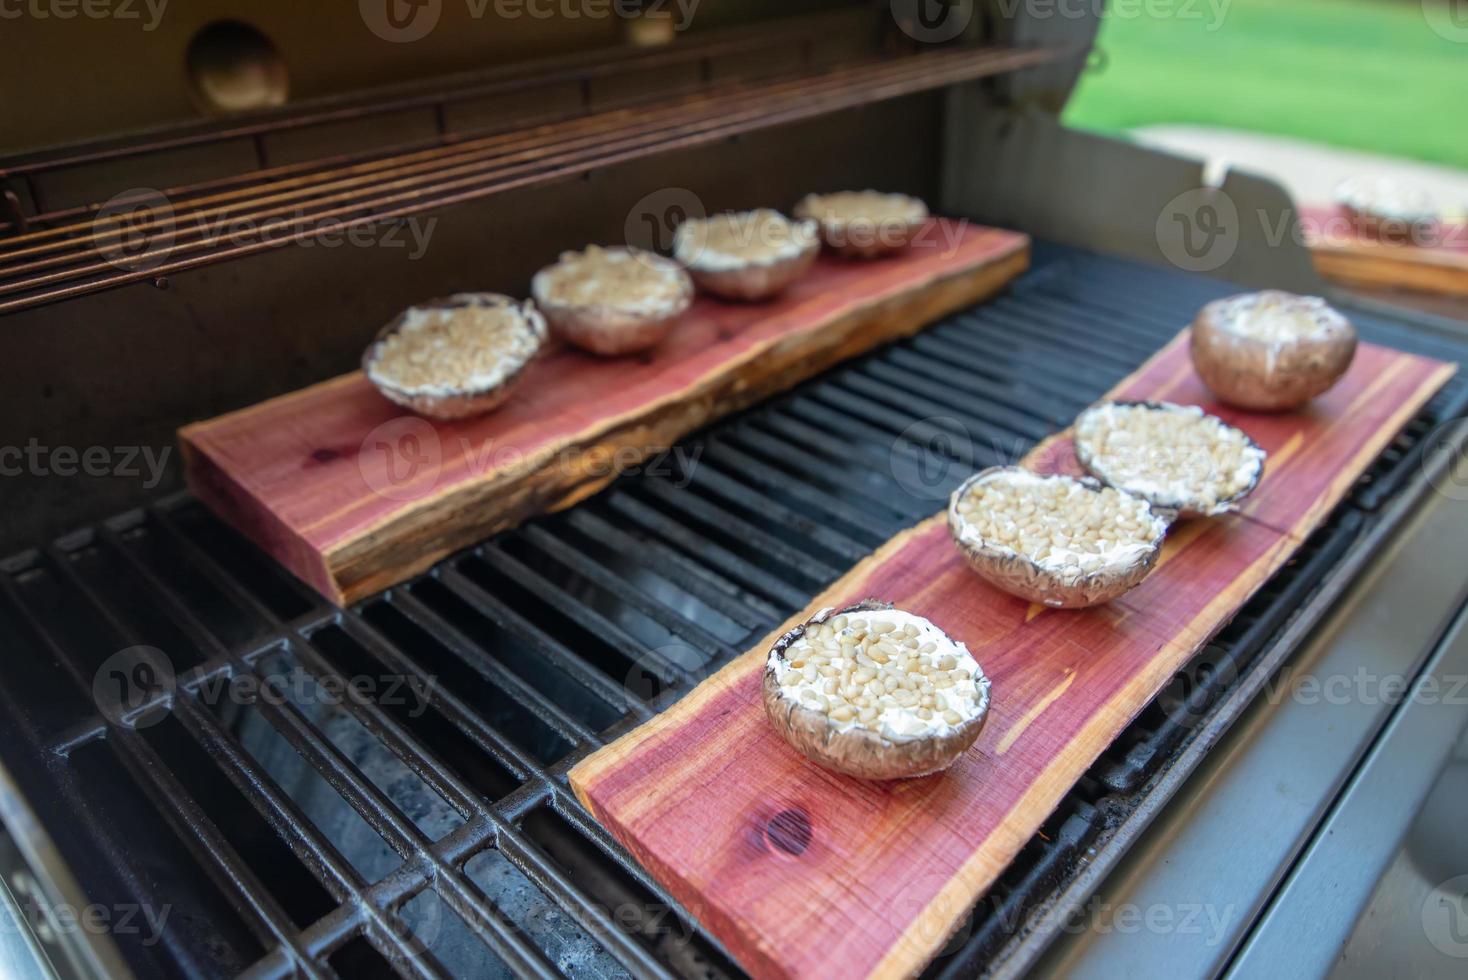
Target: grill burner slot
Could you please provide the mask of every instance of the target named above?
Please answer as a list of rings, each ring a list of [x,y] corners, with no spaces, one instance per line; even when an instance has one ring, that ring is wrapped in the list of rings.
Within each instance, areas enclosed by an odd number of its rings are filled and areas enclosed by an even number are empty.
[[[1222,284],[1066,251],[1041,249],[1042,263],[1007,294],[713,428],[682,448],[695,465],[626,477],[598,496],[451,558],[424,576],[346,611],[332,610],[182,495],[5,561],[0,579],[0,630],[12,651],[10,683],[0,688],[0,749],[93,901],[167,903],[182,912],[155,948],[117,939],[136,972],[383,972],[428,975],[451,969],[575,976],[738,975],[574,801],[562,775],[577,758],[649,716],[767,632],[874,545],[934,510],[971,468],[1014,459],[1164,343]],[[1398,494],[1415,483],[1419,446],[1445,420],[1463,414],[1468,382],[1453,380],[1334,517],[1099,760],[975,910],[928,975],[967,976],[989,961],[1131,815],[1213,708]],[[134,731],[105,724],[90,701],[91,677],[112,652],[142,642],[165,650],[179,685],[164,720]],[[317,677],[434,677],[421,700],[377,697],[328,703],[316,696],[229,698],[228,678],[289,678],[297,666]],[[1360,313],[1365,338],[1462,362],[1463,345]],[[765,834],[798,860],[799,827],[792,817]]]

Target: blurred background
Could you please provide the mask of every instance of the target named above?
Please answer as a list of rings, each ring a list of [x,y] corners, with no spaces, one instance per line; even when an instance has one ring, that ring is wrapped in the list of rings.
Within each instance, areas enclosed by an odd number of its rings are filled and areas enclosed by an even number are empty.
[[[1386,170],[1432,187],[1447,205],[1468,203],[1468,105],[1468,0],[1116,0],[1108,4],[1098,39],[1101,54],[1083,78],[1063,117],[1071,125],[1135,138],[1182,152],[1245,166],[1281,179],[1301,201],[1325,201],[1338,180],[1352,172]]]

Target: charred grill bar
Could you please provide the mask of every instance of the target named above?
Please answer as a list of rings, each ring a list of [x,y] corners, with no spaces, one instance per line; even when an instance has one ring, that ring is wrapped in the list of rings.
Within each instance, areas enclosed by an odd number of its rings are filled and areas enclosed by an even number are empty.
[[[578,807],[562,777],[572,761],[676,699],[893,532],[940,508],[942,496],[973,468],[1006,461],[1064,423],[1162,342],[1223,284],[1055,248],[1009,293],[712,429],[587,503],[489,540],[406,585],[343,612],[330,609],[181,494],[7,560],[0,623],[12,643],[11,680],[3,689],[4,763],[38,809],[74,817],[48,826],[90,901],[188,910],[155,944],[113,937],[134,972],[344,975],[377,965],[407,976],[444,976],[465,963],[536,975],[719,975],[739,972]],[[1222,724],[1221,714],[1283,650],[1275,638],[1292,618],[1317,616],[1394,513],[1391,503],[1424,490],[1420,455],[1442,422],[1461,415],[1468,389],[1461,377],[1442,392],[1287,571],[1277,577],[1097,763],[977,909],[929,974],[958,977],[981,967],[1016,967],[1043,947],[1043,936],[1027,935],[1026,916],[1061,898],[1158,804],[1157,786],[1182,775],[1191,741]],[[98,715],[92,682],[110,654],[141,643],[161,648],[176,672],[176,692],[129,714],[137,729]],[[1366,339],[1462,362],[1465,345],[1350,309]],[[324,706],[313,685],[377,679],[374,689]],[[423,696],[387,690],[386,677]]]

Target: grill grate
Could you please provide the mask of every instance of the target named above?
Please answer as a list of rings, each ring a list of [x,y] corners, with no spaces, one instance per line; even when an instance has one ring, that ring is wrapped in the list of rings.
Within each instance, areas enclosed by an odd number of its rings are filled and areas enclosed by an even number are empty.
[[[1041,249],[1039,267],[1004,295],[707,431],[595,498],[456,555],[422,577],[344,612],[328,607],[182,494],[7,560],[0,581],[0,632],[10,649],[11,681],[0,687],[0,751],[94,902],[172,910],[160,941],[114,937],[136,973],[332,976],[390,969],[404,975],[726,976],[740,972],[575,803],[563,774],[581,756],[651,716],[770,629],[877,544],[929,513],[972,468],[1013,460],[1076,413],[1169,338],[1200,304],[1227,291],[1220,283],[1063,250]],[[1434,400],[1329,523],[1104,755],[986,897],[929,974],[970,975],[1019,931],[1026,915],[1074,873],[1079,858],[1126,815],[1217,700],[1416,471],[1414,448],[1438,422],[1462,415],[1468,387],[1459,379]],[[157,693],[116,725],[99,713],[93,691],[109,691],[116,650],[156,646],[176,678],[176,694]],[[1358,319],[1366,338],[1459,361],[1465,345],[1364,314]],[[321,686],[368,678],[376,687],[332,701]]]

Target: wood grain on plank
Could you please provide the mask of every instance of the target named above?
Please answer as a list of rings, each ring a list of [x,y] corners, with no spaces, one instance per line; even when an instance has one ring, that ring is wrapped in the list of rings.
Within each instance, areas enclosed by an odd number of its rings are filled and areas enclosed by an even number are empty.
[[[180,434],[189,484],[201,499],[290,570],[340,605],[404,580],[452,552],[540,513],[569,506],[698,427],[993,294],[1027,266],[1029,241],[1024,235],[936,218],[908,250],[889,259],[860,263],[822,257],[812,272],[773,303],[732,305],[701,297],[669,339],[647,356],[607,360],[558,347],[535,363],[507,405],[487,415],[449,423],[423,419],[387,402],[358,372],[185,428]]]
[[[940,514],[896,536],[777,630],[656,718],[584,760],[569,773],[573,789],[599,821],[753,973],[760,977],[905,976],[920,970],[1084,771],[1177,671],[1295,551],[1400,428],[1451,375],[1453,366],[1365,344],[1338,386],[1304,412],[1270,417],[1225,410],[1210,401],[1191,374],[1185,332],[1114,389],[1112,396],[1194,402],[1230,418],[1275,453],[1246,514],[1181,524],[1171,532],[1157,570],[1137,589],[1109,605],[1090,610],[1042,610],[988,587],[961,560]],[[970,647],[994,682],[994,712],[979,741],[949,772],[924,779],[873,784],[826,772],[798,755],[767,725],[758,682],[768,647],[778,633],[818,609],[867,597],[879,597],[929,618]],[[1035,448],[1025,462],[1046,472],[1077,472],[1069,436],[1062,432]],[[809,826],[805,846],[792,849],[788,834],[771,834],[771,824]]]

